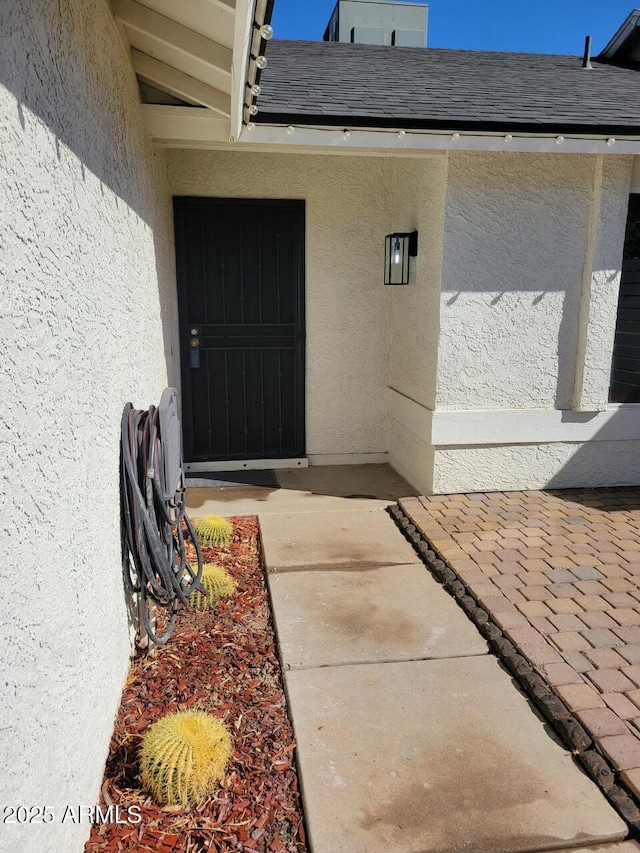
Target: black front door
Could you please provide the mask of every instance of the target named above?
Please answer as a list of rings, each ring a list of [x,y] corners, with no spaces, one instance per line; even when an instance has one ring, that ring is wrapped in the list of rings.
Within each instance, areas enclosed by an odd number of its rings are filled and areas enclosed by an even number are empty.
[[[176,197],[174,201],[181,349],[184,440],[184,454],[187,462],[304,457],[304,202]]]

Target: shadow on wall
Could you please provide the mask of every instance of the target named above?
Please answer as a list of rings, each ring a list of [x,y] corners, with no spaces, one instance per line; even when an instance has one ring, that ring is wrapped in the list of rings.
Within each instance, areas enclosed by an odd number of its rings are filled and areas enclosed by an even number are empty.
[[[166,367],[171,384],[178,381],[173,350],[177,341],[177,312],[175,290],[172,212],[164,155],[156,155],[143,127],[136,79],[105,2],[94,0],[84,10],[79,2],[47,0],[31,5],[26,14],[24,4],[5,4],[0,7],[0,32],[5,34],[0,59],[0,151],[5,145],[22,150],[25,169],[18,179],[9,175],[18,186],[20,200],[30,205],[30,180],[33,185],[33,198],[43,191],[38,185],[38,172],[46,172],[55,182],[87,184],[93,177],[99,182],[100,196],[110,209],[114,204],[120,216],[144,222],[153,235]],[[75,220],[87,214],[79,209],[64,211],[71,241]],[[91,204],[95,204],[96,193],[91,193]]]
[[[629,158],[605,159],[601,214],[595,235],[591,232],[592,205],[598,183],[598,158],[594,155],[518,154],[459,154],[451,162],[447,200],[442,329],[449,386],[459,382],[459,391],[440,389],[438,404],[456,407],[463,401],[479,407],[499,408],[507,402],[535,407],[552,405],[559,409],[571,409],[579,343],[579,324],[586,259],[599,286],[615,285],[620,265],[631,163]],[[593,248],[589,244],[590,233],[596,239]]]
[[[551,480],[550,485],[581,484],[589,485],[619,483],[623,485],[640,485],[640,442],[638,438],[638,406],[624,406],[613,412],[606,423],[591,439],[576,450]],[[632,404],[640,398],[635,347],[638,323],[637,292],[637,268],[640,261],[640,209],[633,195],[629,208],[623,253],[621,287],[615,289],[617,308],[615,343],[609,375],[609,399]],[[588,422],[595,414],[563,413],[563,418]],[[617,285],[618,273],[602,273],[601,278],[607,287]],[[617,496],[611,496],[612,505],[616,505]],[[611,319],[605,316],[605,323]]]
[[[640,441],[632,436],[637,433],[638,416],[627,410],[622,409],[614,412],[604,427],[597,432],[588,442],[575,445],[575,451],[549,480],[545,488],[560,488],[564,489],[592,487],[604,487],[618,484],[623,487],[640,485]],[[578,415],[582,418],[588,418],[588,415]],[[615,503],[615,495],[611,501]]]
[[[139,98],[133,74],[105,3],[92,3],[96,8],[90,33],[86,31],[86,24],[76,12],[74,3],[45,0],[30,7],[28,19],[21,4],[4,4],[0,10],[0,32],[7,34],[0,57],[0,83],[14,96],[16,117],[26,137],[18,140],[22,145],[29,145],[29,134],[34,130],[29,112],[46,125],[52,136],[52,157],[62,160],[62,146],[66,146],[76,155],[82,180],[86,180],[85,168],[89,170],[128,207],[151,226],[156,216],[153,207],[144,203],[145,193],[133,164],[141,153],[135,133],[122,133],[114,146],[113,129],[140,126],[140,118],[133,110]],[[107,78],[112,85],[106,90],[104,83]],[[132,102],[123,105],[123,95]],[[4,116],[5,126],[12,116]]]
[[[578,285],[574,287],[559,288],[555,291],[562,295],[562,304],[557,332],[557,379],[553,403],[554,407],[563,410],[571,405],[571,399],[578,341],[578,320],[579,300]],[[549,294],[554,291],[548,289],[541,292],[539,282],[534,286],[520,289],[519,306],[528,305],[534,319],[533,311],[539,311],[542,315],[549,300]],[[516,339],[520,332],[515,317],[505,322],[504,335]],[[507,290],[493,294],[487,305],[491,308],[506,300]],[[447,306],[454,306],[463,292],[459,291],[447,300]],[[555,314],[555,306],[550,309]],[[484,333],[479,329],[478,334]],[[496,314],[501,313],[498,308]]]

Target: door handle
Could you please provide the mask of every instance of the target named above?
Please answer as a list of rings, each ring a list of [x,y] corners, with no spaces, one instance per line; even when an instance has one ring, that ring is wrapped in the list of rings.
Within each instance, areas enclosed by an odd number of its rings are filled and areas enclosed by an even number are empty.
[[[196,327],[190,328],[191,336],[189,344],[190,350],[190,368],[195,369],[200,368],[200,348],[199,329]]]

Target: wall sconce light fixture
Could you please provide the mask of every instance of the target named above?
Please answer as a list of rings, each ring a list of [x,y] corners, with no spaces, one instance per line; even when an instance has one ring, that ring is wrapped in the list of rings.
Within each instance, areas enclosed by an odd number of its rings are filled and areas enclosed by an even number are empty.
[[[418,239],[418,231],[404,233],[396,233],[385,236],[385,285],[405,285],[409,283],[409,257],[417,257]]]

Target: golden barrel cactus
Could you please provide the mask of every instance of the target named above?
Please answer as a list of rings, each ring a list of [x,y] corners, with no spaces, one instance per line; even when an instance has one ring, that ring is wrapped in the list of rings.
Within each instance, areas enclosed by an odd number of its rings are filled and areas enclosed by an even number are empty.
[[[225,569],[213,564],[204,564],[200,584],[208,591],[208,597],[195,588],[189,595],[189,600],[192,606],[197,609],[205,609],[214,605],[220,601],[230,597],[236,592],[237,588],[235,581]]]
[[[159,805],[186,806],[198,804],[211,793],[215,783],[223,780],[232,751],[231,737],[224,723],[213,715],[200,711],[183,711],[166,716],[151,726],[144,739],[140,755],[142,783]]]
[[[217,516],[208,516],[194,520],[193,525],[199,544],[205,547],[210,547],[223,546],[229,544],[233,535],[233,527],[231,523],[228,519]]]

